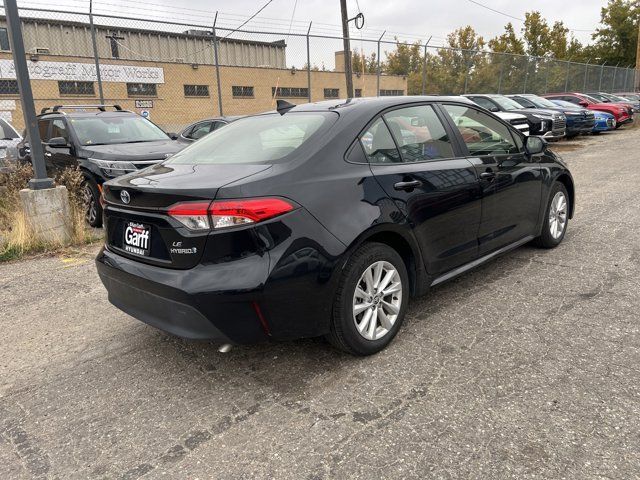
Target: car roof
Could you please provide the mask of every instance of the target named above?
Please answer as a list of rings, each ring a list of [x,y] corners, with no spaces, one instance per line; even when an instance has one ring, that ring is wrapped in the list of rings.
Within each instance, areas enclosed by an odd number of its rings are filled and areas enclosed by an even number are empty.
[[[394,96],[372,97],[363,97],[344,99],[327,100],[296,105],[287,111],[305,112],[316,111],[341,111],[356,110],[360,111],[365,110],[378,110],[396,106],[408,105],[417,103],[450,101],[474,104],[469,99],[459,96],[447,96],[429,95],[427,96]]]

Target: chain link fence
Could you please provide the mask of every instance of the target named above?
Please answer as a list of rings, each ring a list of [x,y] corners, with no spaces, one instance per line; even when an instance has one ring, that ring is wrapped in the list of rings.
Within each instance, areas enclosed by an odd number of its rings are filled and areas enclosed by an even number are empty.
[[[273,109],[278,98],[296,103],[346,97],[343,37],[317,34],[311,23],[306,34],[286,32],[239,30],[219,27],[215,17],[184,23],[161,20],[150,11],[148,19],[25,7],[20,9],[31,82],[37,110],[56,105],[117,104],[148,117],[167,131],[176,132],[203,118],[248,114]],[[351,38],[354,96],[485,93],[539,93],[573,91],[595,91],[616,92],[633,91],[638,79],[638,72],[630,67],[578,63],[547,58],[457,49],[396,41],[383,35],[378,38]],[[0,8],[0,114],[21,130],[24,125],[4,16]]]

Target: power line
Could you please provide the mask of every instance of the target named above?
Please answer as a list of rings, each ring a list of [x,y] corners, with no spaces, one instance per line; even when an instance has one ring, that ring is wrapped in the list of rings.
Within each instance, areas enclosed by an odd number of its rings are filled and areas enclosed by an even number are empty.
[[[267,2],[251,16],[244,22],[234,30],[232,31],[223,38],[226,38],[228,37],[236,31],[241,28],[254,18],[261,12],[270,4],[274,1],[272,0],[268,0]]]
[[[493,12],[504,16],[524,23],[525,19],[518,17],[512,15],[502,11],[493,8],[483,4],[475,0],[467,0],[469,2]],[[567,27],[567,30],[574,32],[593,32],[595,29],[572,29]]]

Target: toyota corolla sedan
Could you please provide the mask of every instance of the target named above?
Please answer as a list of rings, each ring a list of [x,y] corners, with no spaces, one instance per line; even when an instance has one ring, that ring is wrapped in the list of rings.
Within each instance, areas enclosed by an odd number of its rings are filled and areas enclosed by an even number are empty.
[[[307,337],[325,336],[336,347],[355,355],[375,354],[389,344],[400,330],[411,298],[528,242],[550,249],[561,244],[574,210],[574,182],[568,169],[540,137],[526,137],[494,115],[461,97],[384,97],[329,101],[296,106],[278,100],[278,111],[242,118],[202,138],[161,164],[108,181],[103,190],[106,243],[95,262],[112,304],[136,318],[177,336],[236,344]]]

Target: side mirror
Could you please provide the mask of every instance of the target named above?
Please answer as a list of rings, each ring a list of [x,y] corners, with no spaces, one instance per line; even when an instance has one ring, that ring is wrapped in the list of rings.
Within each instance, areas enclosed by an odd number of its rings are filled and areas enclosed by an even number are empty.
[[[172,132],[166,134],[173,140],[177,140],[179,137],[180,136],[176,133]]]
[[[584,101],[580,101],[577,103],[581,106],[586,108],[589,105],[588,102]]]
[[[491,107],[490,111],[496,113],[494,112],[498,112],[501,110],[497,107],[493,106],[494,107]]]
[[[546,149],[547,143],[542,137],[536,136],[527,136],[525,143],[525,152],[529,155],[534,155],[542,153]]]
[[[66,139],[62,137],[52,137],[47,143],[48,146],[55,148],[61,148],[68,147],[69,145]]]

